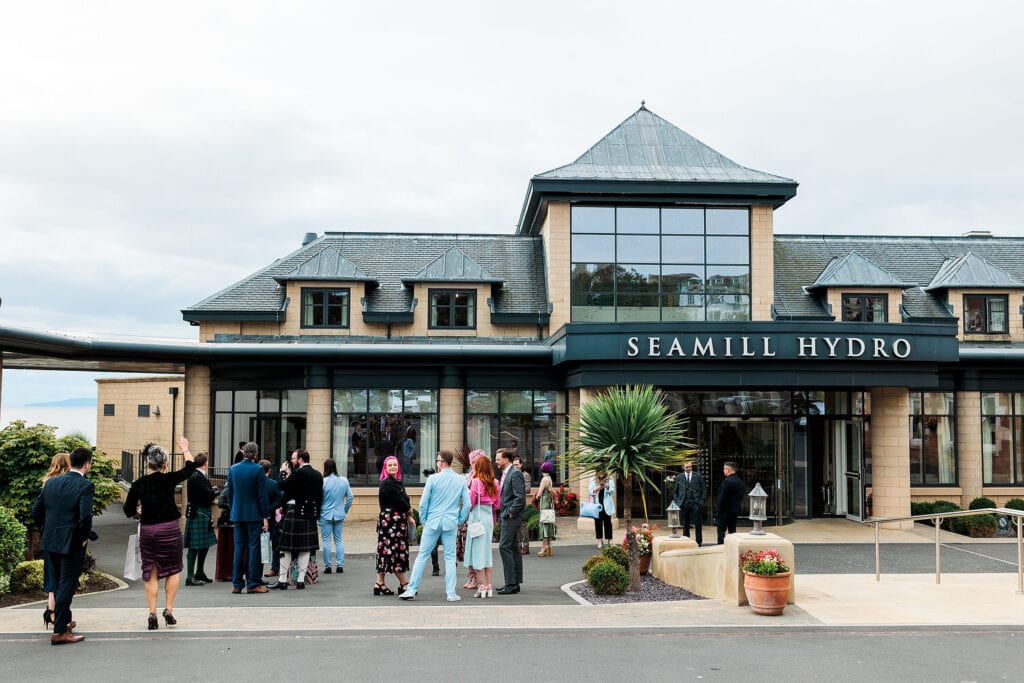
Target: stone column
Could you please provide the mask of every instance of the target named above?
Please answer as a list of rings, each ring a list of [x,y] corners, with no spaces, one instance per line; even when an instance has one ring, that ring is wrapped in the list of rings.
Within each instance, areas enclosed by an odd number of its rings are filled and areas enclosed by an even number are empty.
[[[465,437],[465,418],[464,414],[465,392],[463,388],[441,388],[439,392],[439,421],[438,430],[439,450],[459,450],[464,445]],[[430,456],[429,461],[433,460],[434,454],[424,454]],[[423,459],[424,464],[428,459]]]
[[[213,452],[211,421],[211,400],[210,367],[205,365],[188,365],[185,371],[182,412],[183,422],[183,435],[190,440],[190,450],[194,453],[201,451]],[[226,464],[217,462],[218,468]],[[225,457],[231,458],[233,451]]]
[[[306,420],[307,430],[305,447],[310,453],[310,465],[322,473],[324,461],[331,457],[332,395],[332,390],[324,388],[307,389],[307,409]],[[338,454],[340,458],[346,456],[344,452]]]
[[[876,387],[871,389],[871,433],[873,517],[894,517],[910,515],[909,398],[907,389],[900,387]],[[889,528],[909,529],[914,525],[911,521],[885,525]]]
[[[981,397],[979,392],[957,392],[957,418],[956,431],[957,437],[958,477],[961,488],[961,505],[965,510],[973,499],[983,495],[983,474],[981,412]]]

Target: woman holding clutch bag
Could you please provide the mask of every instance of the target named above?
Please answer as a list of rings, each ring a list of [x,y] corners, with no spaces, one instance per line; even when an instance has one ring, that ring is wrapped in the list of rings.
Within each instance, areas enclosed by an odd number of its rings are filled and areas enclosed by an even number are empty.
[[[480,457],[475,460],[473,467],[474,475],[469,487],[470,503],[469,524],[479,523],[483,524],[483,533],[476,536],[468,535],[465,556],[466,565],[475,572],[477,588],[474,598],[493,598],[492,574],[493,566],[492,539],[494,528],[495,511],[499,503],[500,495],[489,458]]]
[[[551,475],[553,468],[553,463],[545,461],[541,465],[540,470],[542,474],[541,482],[538,491],[534,496],[534,500],[540,510],[539,535],[543,547],[538,553],[538,557],[546,556],[550,557],[552,553],[551,541],[556,537],[557,523],[543,521],[547,516],[554,520],[554,508],[552,492],[553,485]]]

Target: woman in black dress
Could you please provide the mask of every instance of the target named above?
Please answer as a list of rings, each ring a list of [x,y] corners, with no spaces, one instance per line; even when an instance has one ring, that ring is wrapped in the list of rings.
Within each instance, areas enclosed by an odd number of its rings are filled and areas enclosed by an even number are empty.
[[[401,481],[401,468],[397,458],[392,456],[385,459],[380,477],[379,498],[380,511],[377,526],[376,583],[373,590],[374,595],[395,595],[393,591],[386,586],[385,574],[394,572],[400,583],[399,593],[403,592],[408,584],[405,575],[409,567],[409,525],[414,523],[409,498]]]
[[[149,611],[148,628],[153,631],[159,627],[156,608],[160,579],[165,579],[165,594],[166,602],[163,616],[167,625],[174,625],[173,604],[179,585],[183,551],[182,536],[178,522],[181,514],[175,502],[175,488],[190,477],[195,470],[195,463],[186,438],[180,436],[178,443],[186,462],[181,470],[168,473],[168,451],[155,444],[147,444],[141,454],[146,460],[149,473],[133,482],[123,507],[126,516],[140,519],[139,541],[142,559],[142,574]]]

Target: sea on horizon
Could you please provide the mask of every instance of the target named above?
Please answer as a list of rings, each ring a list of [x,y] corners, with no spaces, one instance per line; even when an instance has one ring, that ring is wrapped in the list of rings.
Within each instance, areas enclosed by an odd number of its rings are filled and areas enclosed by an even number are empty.
[[[95,445],[97,428],[97,410],[95,406],[90,407],[9,407],[3,406],[0,410],[0,430],[15,420],[24,420],[28,425],[43,424],[57,427],[57,436],[63,436],[73,432],[84,434],[91,445]]]

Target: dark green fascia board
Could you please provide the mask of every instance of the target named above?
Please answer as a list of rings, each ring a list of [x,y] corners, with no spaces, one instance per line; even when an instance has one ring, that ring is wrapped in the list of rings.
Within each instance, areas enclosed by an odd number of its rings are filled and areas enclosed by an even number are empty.
[[[490,317],[491,322],[497,324],[548,324],[550,320],[550,313],[543,313],[539,312],[533,313],[505,313],[491,312]]]
[[[383,312],[377,311],[373,312],[365,311],[362,314],[364,323],[381,323],[385,324],[389,323],[398,324],[410,323],[414,322],[414,311],[403,311]]]
[[[542,344],[428,344],[378,343],[347,344],[241,343],[224,344],[212,343],[148,343],[78,339],[55,334],[0,326],[0,351],[10,351],[39,356],[86,361],[160,361],[195,364],[230,363],[329,363],[334,364],[380,362],[438,363],[445,362],[458,364],[531,362],[551,364],[552,348]]]
[[[679,198],[718,200],[726,198],[735,199],[746,199],[760,203],[768,203],[777,208],[796,195],[798,183],[699,182],[539,179],[534,178],[529,182],[517,228],[517,234],[534,234],[543,201],[566,199],[584,200],[591,199],[607,201],[616,197],[633,197],[660,200]]]
[[[215,311],[182,309],[181,313],[185,321],[195,325],[201,322],[217,321],[281,322],[285,320],[285,310],[271,311]]]

